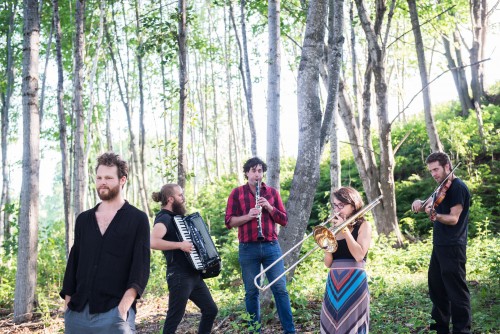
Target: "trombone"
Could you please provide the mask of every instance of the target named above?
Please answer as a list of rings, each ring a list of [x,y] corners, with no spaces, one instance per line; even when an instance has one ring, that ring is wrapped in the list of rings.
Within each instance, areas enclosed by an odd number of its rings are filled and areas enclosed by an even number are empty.
[[[257,275],[254,277],[254,285],[263,292],[274,284],[291,270],[294,268],[312,253],[320,247],[331,253],[335,252],[337,248],[337,242],[335,238],[335,235],[346,227],[354,223],[356,219],[372,209],[379,204],[383,196],[381,195],[361,209],[355,214],[341,224],[331,229],[323,227],[328,223],[337,217],[334,213],[328,220],[315,227],[313,232],[308,235],[302,240],[295,245],[275,261]],[[272,281],[266,285],[262,286],[259,283],[260,278],[269,270],[278,263],[286,256],[298,247],[304,243],[307,239],[314,235],[317,245],[310,250],[281,274]]]

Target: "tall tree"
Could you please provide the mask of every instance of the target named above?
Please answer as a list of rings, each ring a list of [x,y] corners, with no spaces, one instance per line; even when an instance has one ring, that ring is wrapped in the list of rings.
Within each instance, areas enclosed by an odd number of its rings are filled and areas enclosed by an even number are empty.
[[[1,145],[2,167],[2,189],[0,201],[0,209],[4,212],[0,212],[0,244],[2,241],[3,237],[8,237],[10,233],[10,225],[9,220],[10,214],[10,210],[5,210],[10,201],[9,186],[10,183],[8,167],[8,139],[10,118],[9,115],[12,94],[14,89],[14,50],[12,41],[15,25],[14,27],[15,18],[17,11],[17,0],[8,3],[10,15],[9,14],[8,31],[6,35],[6,62],[5,73],[6,81],[5,90],[2,89],[0,96],[2,104],[1,115]]]
[[[37,276],[39,193],[39,173],[40,155],[39,148],[40,128],[38,106],[38,70],[40,25],[37,0],[24,0],[23,21],[23,68],[22,79],[23,123],[23,152],[22,181],[20,201],[21,205],[19,216],[19,233],[16,281],[14,303],[14,323],[20,323],[31,320],[35,304],[35,292]]]
[[[86,173],[87,163],[85,160],[85,145],[84,141],[85,131],[85,121],[83,101],[84,65],[85,37],[85,33],[84,29],[85,25],[85,0],[76,0],[75,13],[75,21],[76,27],[74,47],[73,89],[73,112],[75,119],[74,149],[73,182],[74,187],[73,196],[73,211],[76,216],[84,210],[85,204],[87,181],[85,177]]]
[[[320,136],[322,125],[322,113],[319,92],[319,70],[321,59],[323,55],[327,5],[327,0],[310,1],[307,17],[306,28],[302,48],[302,53],[299,67],[297,87],[301,87],[297,91],[297,96],[299,124],[299,136],[297,162],[295,168],[288,201],[286,205],[289,220],[288,227],[280,230],[280,245],[284,253],[303,239],[309,218],[319,177],[319,164],[321,153],[321,143]],[[299,249],[285,259],[287,265],[297,260]]]
[[[423,92],[422,90],[425,120],[427,132],[430,142],[431,150],[434,152],[439,151],[443,151],[443,146],[440,140],[435,124],[431,106],[430,90],[426,65],[424,46],[420,28],[418,13],[416,2],[416,0],[407,0],[415,42],[415,46],[416,50],[421,81]]]
[[[246,30],[246,21],[245,6],[246,0],[240,0],[240,14],[241,36],[241,42],[239,37],[234,17],[232,2],[231,0],[229,3],[230,18],[235,32],[235,36],[239,50],[240,58],[238,67],[240,71],[246,101],[248,122],[251,138],[250,137],[252,155],[257,156],[257,137],[255,125],[255,120],[253,110],[253,99],[252,80],[249,61],[248,50],[248,44]]]
[[[269,44],[268,63],[267,118],[267,143],[266,158],[268,166],[267,181],[272,187],[279,189],[280,179],[280,94],[281,72],[280,29],[280,0],[268,0],[268,32],[269,36],[268,40]]]
[[[66,115],[64,107],[64,82],[63,69],[62,46],[62,35],[59,11],[59,4],[58,0],[53,0],[53,18],[54,22],[56,46],[57,79],[57,105],[59,125],[59,144],[61,153],[62,175],[63,197],[64,218],[65,222],[66,250],[66,256],[69,256],[69,252],[73,244],[74,232],[74,220],[71,211],[71,192],[69,158],[69,154],[67,138],[67,128]]]
[[[364,144],[371,152],[365,153],[366,161],[356,160],[358,170],[364,169],[366,174],[362,178],[367,196],[370,202],[380,195],[384,195],[384,202],[373,210],[378,233],[387,234],[394,232],[399,246],[402,242],[396,212],[394,174],[395,161],[393,153],[391,134],[391,124],[388,117],[388,95],[386,79],[386,47],[390,23],[388,19],[385,34],[381,31],[387,8],[384,0],[376,0],[375,21],[372,25],[364,0],[355,0],[358,11],[358,15],[367,40],[368,48],[368,64],[365,76],[365,91],[363,95],[364,113],[363,118]],[[370,137],[369,119],[370,115],[370,85],[372,72],[374,80],[376,107],[378,119],[378,130],[380,153],[378,167],[372,150],[369,145]],[[391,4],[391,10],[387,17],[391,19],[395,4],[395,0]],[[349,133],[349,126],[354,122],[344,120]]]
[[[187,143],[186,128],[186,121],[188,90],[188,75],[187,52],[187,11],[186,0],[178,0],[178,46],[179,68],[179,113],[178,136],[179,143],[178,146],[178,155],[177,159],[178,167],[178,184],[183,188],[185,188],[187,172],[187,160],[186,156],[187,152],[186,147]]]
[[[338,90],[340,74],[342,64],[343,46],[345,39],[343,35],[344,24],[344,0],[330,0],[330,5],[328,19],[328,29],[329,33],[328,42],[328,95],[327,100],[326,113],[332,113],[332,128],[330,136],[330,164],[331,190],[330,202],[333,203],[333,190],[341,186],[341,169],[339,149],[338,130]]]

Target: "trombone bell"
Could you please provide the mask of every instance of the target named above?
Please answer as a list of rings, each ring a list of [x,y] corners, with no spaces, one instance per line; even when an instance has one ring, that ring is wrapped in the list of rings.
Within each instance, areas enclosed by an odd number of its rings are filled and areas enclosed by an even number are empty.
[[[313,232],[313,236],[316,242],[319,246],[321,248],[327,252],[330,253],[335,253],[338,247],[337,241],[334,234],[333,234],[331,230],[323,226],[315,226]]]

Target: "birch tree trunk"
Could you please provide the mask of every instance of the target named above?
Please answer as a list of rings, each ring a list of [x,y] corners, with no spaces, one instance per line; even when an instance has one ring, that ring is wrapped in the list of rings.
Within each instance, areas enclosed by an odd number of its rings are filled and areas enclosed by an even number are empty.
[[[247,37],[246,30],[246,23],[245,6],[246,0],[240,0],[240,13],[241,35],[241,43],[239,38],[234,18],[233,12],[232,1],[229,2],[230,18],[232,22],[238,47],[240,52],[240,57],[239,68],[242,79],[243,88],[245,96],[247,109],[247,114],[251,138],[250,137],[252,155],[257,157],[257,138],[253,108],[253,103],[252,80],[249,62]]]
[[[38,96],[39,44],[40,26],[37,0],[24,0],[23,53],[22,93],[23,109],[23,154],[22,181],[20,201],[21,205],[19,216],[19,233],[16,280],[14,302],[14,322],[18,324],[31,320],[35,304],[35,293],[37,276],[39,194],[39,148],[40,128],[38,104]]]
[[[443,151],[443,146],[441,142],[436,128],[432,111],[429,84],[425,57],[424,46],[420,29],[417,6],[416,5],[416,0],[407,0],[414,37],[420,75],[422,88],[423,89],[422,93],[426,128],[429,139],[432,152]]]
[[[75,20],[76,28],[74,48],[74,58],[73,91],[74,91],[73,102],[73,112],[75,116],[76,125],[74,143],[74,159],[73,182],[74,187],[73,198],[73,211],[76,216],[84,210],[84,201],[86,197],[86,192],[87,186],[85,177],[87,165],[85,158],[84,129],[85,125],[83,103],[84,62],[85,36],[84,28],[85,24],[85,0],[77,0],[75,10]]]
[[[340,73],[342,62],[344,38],[343,34],[344,24],[344,0],[332,0],[330,3],[328,26],[329,35],[328,42],[329,49],[328,58],[328,76],[329,80],[328,89],[327,109],[326,113],[332,112],[332,129],[330,135],[330,145],[331,149],[330,156],[330,165],[331,191],[330,202],[333,203],[333,193],[335,189],[340,187],[341,181],[341,168],[339,152],[339,143],[337,134],[338,128],[338,93]]]
[[[309,218],[319,177],[319,165],[321,149],[320,144],[320,138],[322,114],[319,92],[319,67],[323,53],[327,6],[327,0],[319,0],[310,3],[308,11],[306,26],[298,75],[297,87],[301,87],[297,93],[299,134],[297,164],[295,168],[288,201],[286,205],[289,222],[286,228],[280,229],[279,241],[284,253],[303,239]],[[286,266],[296,261],[300,250],[298,249],[284,260]]]
[[[145,151],[145,145],[146,137],[144,121],[145,109],[144,87],[143,82],[144,73],[143,72],[143,39],[141,31],[141,24],[139,10],[140,12],[140,0],[135,1],[136,31],[138,43],[136,54],[138,70],[139,90],[140,105],[139,106],[139,158],[138,169],[136,172],[139,177],[139,181],[141,196],[143,200],[143,204],[150,216],[154,216],[152,210],[150,210],[147,199],[147,195],[148,193],[146,184],[147,184],[145,169],[146,165],[144,157]]]
[[[6,56],[6,63],[5,74],[6,81],[5,90],[1,90],[1,99],[2,103],[1,116],[1,139],[2,173],[2,189],[0,201],[0,209],[4,212],[0,212],[0,244],[2,244],[4,239],[10,236],[10,211],[5,208],[10,202],[9,185],[10,185],[8,161],[8,150],[9,116],[10,107],[12,94],[14,89],[14,51],[12,42],[12,38],[14,31],[14,22],[17,10],[17,0],[9,3],[10,10],[8,30],[6,38],[6,47],[7,51]]]
[[[266,179],[269,185],[279,190],[280,186],[280,93],[281,63],[280,38],[280,0],[268,0],[268,15],[269,47],[268,62],[267,117],[267,134],[266,157],[268,168]]]
[[[186,40],[187,36],[186,28],[187,11],[186,0],[178,0],[178,12],[179,16],[178,29],[179,66],[179,92],[180,96],[179,105],[179,119],[178,138],[179,142],[178,147],[178,184],[183,188],[185,188],[187,171],[186,146],[187,142],[186,133],[186,128],[187,98],[188,81],[187,64],[187,47]]]
[[[59,4],[58,0],[53,0],[53,10],[56,46],[56,58],[58,79],[57,88],[57,105],[59,125],[59,143],[61,154],[62,175],[63,197],[63,201],[65,226],[66,256],[69,256],[69,252],[73,244],[74,232],[74,223],[73,216],[71,213],[71,198],[70,171],[68,159],[69,153],[67,139],[67,131],[66,114],[64,108],[64,82],[62,56],[62,35],[59,12]]]

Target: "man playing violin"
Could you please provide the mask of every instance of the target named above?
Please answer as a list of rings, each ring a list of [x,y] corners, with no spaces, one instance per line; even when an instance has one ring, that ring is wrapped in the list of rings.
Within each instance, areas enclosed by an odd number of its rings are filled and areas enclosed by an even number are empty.
[[[466,251],[468,227],[468,220],[470,201],[470,193],[465,183],[453,174],[450,160],[447,154],[442,152],[434,152],[427,157],[426,164],[432,176],[440,186],[428,199],[424,201],[417,199],[412,204],[412,211],[417,212],[425,212],[433,222],[433,248],[428,273],[428,284],[430,298],[433,304],[431,315],[435,323],[431,324],[430,329],[435,331],[439,334],[449,334],[450,316],[454,333],[471,333],[471,317],[470,296],[466,281]]]

